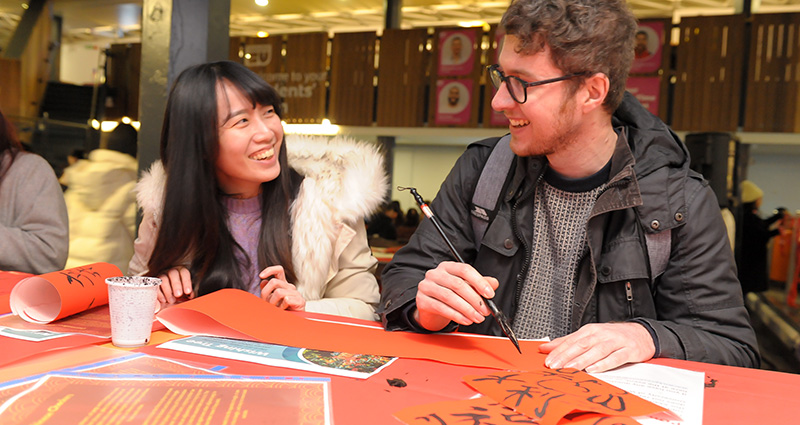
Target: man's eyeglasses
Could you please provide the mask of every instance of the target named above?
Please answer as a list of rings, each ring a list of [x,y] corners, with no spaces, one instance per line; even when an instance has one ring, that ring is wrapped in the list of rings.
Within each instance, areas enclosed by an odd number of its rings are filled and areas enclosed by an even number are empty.
[[[517,103],[524,104],[527,99],[527,88],[537,86],[548,84],[570,79],[577,77],[586,75],[586,73],[574,73],[555,78],[532,82],[528,82],[514,76],[506,76],[499,69],[499,64],[486,66],[492,83],[495,88],[499,89],[502,83],[506,83],[507,90],[511,96]]]

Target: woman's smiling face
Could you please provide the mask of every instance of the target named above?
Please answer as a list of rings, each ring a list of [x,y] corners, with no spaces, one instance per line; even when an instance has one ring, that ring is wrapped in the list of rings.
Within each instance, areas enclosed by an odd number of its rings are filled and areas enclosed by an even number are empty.
[[[219,142],[219,150],[215,165],[218,184],[224,193],[242,198],[250,198],[258,195],[261,183],[274,180],[281,172],[278,155],[284,135],[281,121],[272,105],[255,105],[237,88],[227,80],[223,80],[217,87],[217,99]]]

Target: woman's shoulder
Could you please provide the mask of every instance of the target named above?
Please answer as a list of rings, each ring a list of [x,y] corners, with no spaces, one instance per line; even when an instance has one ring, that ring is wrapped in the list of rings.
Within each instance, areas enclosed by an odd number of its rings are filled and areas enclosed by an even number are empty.
[[[18,152],[6,173],[6,178],[15,178],[12,176],[18,176],[26,180],[35,179],[38,181],[45,179],[55,179],[55,173],[51,165],[42,157],[37,154],[29,152]],[[3,160],[4,164],[8,159],[8,155]]]

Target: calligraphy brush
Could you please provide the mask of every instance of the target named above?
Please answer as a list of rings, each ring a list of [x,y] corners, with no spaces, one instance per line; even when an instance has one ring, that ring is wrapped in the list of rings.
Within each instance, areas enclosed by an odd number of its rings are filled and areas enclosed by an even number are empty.
[[[424,201],[415,188],[411,187],[405,187],[397,186],[400,191],[409,190],[422,211],[431,221],[444,240],[451,252],[459,262],[464,263],[465,262],[446,235],[443,229],[440,225],[431,208]],[[521,355],[521,350],[517,339],[505,315],[495,304],[492,300],[486,298],[479,293],[478,294],[488,307],[492,315],[500,327],[502,331],[514,345]]]

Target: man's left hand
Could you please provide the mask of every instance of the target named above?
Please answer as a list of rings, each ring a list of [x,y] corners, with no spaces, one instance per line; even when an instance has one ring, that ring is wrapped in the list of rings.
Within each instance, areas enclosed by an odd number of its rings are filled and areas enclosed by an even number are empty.
[[[547,367],[555,369],[562,368],[573,368],[590,372],[603,372],[617,367],[627,363],[642,362],[651,359],[655,353],[655,348],[653,340],[649,332],[643,325],[636,323],[606,323],[600,324],[594,323],[585,325],[574,333],[555,339],[540,346],[540,351],[548,354],[545,363]]]

